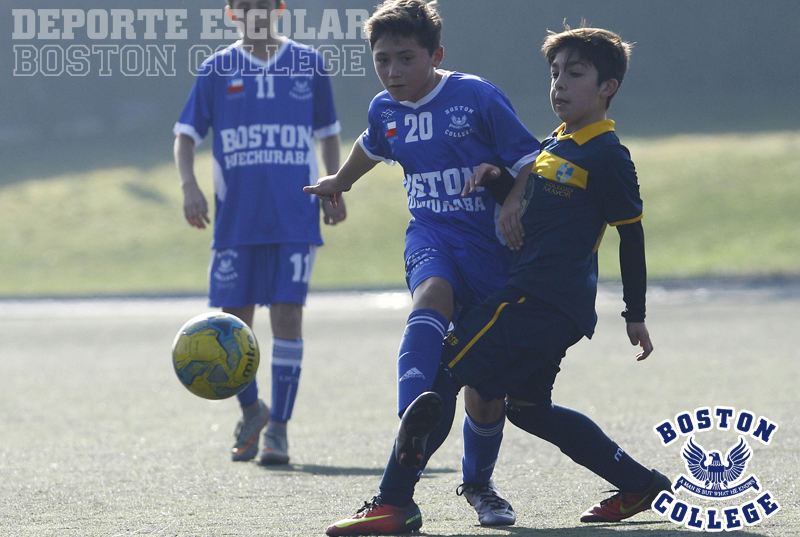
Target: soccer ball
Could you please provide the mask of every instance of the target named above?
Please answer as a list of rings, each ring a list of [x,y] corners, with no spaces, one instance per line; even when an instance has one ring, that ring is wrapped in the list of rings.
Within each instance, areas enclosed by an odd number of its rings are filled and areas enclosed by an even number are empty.
[[[180,329],[173,343],[173,365],[178,378],[189,391],[198,396],[215,400],[228,398],[243,391],[255,377],[259,363],[259,350],[256,338],[250,328],[238,318],[229,314],[217,312],[209,312],[197,316],[191,319]]]

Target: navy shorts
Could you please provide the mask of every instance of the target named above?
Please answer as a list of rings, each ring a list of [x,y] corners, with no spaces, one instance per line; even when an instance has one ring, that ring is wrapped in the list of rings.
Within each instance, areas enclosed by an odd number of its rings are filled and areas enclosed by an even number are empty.
[[[210,307],[237,308],[253,305],[269,305],[273,303],[290,303],[305,305],[306,298],[317,247],[313,244],[297,243],[246,246],[212,251],[209,269],[209,303]]]
[[[550,403],[553,384],[567,350],[584,336],[573,321],[560,311],[514,287],[507,286],[480,305],[468,311],[445,341],[442,362],[467,385],[474,388],[486,401],[507,396],[541,405]]]

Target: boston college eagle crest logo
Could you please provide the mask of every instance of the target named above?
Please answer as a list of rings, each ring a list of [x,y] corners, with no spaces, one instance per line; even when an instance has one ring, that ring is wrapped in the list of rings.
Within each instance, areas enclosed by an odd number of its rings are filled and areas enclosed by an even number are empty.
[[[763,489],[761,484],[754,475],[745,476],[754,453],[747,441],[758,441],[764,446],[770,445],[778,428],[777,423],[747,410],[736,411],[732,406],[700,407],[693,412],[685,411],[675,416],[675,420],[664,420],[653,428],[663,446],[674,445],[681,436],[686,437],[680,453],[688,475],[680,475],[673,481],[672,490],[660,492],[653,502],[652,509],[655,513],[689,529],[709,532],[732,531],[756,525],[778,513],[782,508],[771,492]],[[735,432],[739,438],[723,455],[721,451],[704,448],[696,439],[696,435],[713,430]],[[754,496],[738,500],[741,504],[715,506],[707,504],[695,505],[678,497],[684,491],[703,500],[724,501],[741,496],[753,490]]]
[[[745,483],[737,485],[744,473],[752,452],[744,438],[740,435],[738,443],[728,450],[723,461],[721,452],[714,450],[706,452],[703,447],[694,442],[694,436],[690,436],[684,446],[681,454],[691,477],[680,476],[673,487],[676,491],[681,488],[698,497],[715,499],[736,497],[752,489],[761,490],[757,480],[753,475],[749,476]]]

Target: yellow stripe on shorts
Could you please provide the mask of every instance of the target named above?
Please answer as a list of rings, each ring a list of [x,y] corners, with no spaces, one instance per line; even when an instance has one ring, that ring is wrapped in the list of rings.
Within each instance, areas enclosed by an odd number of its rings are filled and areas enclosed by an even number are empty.
[[[493,325],[497,320],[502,310],[510,303],[504,301],[497,309],[493,317],[490,321],[462,350],[448,365],[448,368],[451,368],[459,362],[470,349]],[[522,297],[517,303],[521,303],[525,301],[525,297]]]

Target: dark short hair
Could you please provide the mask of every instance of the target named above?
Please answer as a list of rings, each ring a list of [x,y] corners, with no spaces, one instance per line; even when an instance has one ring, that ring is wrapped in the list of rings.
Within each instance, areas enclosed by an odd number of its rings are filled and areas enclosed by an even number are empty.
[[[372,50],[378,40],[387,35],[398,37],[413,37],[420,46],[428,50],[431,55],[441,46],[442,20],[436,8],[436,1],[414,0],[386,0],[378,6],[375,12],[365,23],[366,32],[369,37],[370,46]]]
[[[587,27],[583,26],[573,29],[565,24],[565,30],[558,33],[549,31],[542,47],[542,51],[549,65],[553,63],[557,54],[566,49],[572,54],[577,55],[580,59],[593,65],[598,72],[598,85],[607,80],[614,79],[621,85],[628,68],[633,44],[623,41],[618,34],[604,29]],[[607,108],[614,96],[608,97]]]

